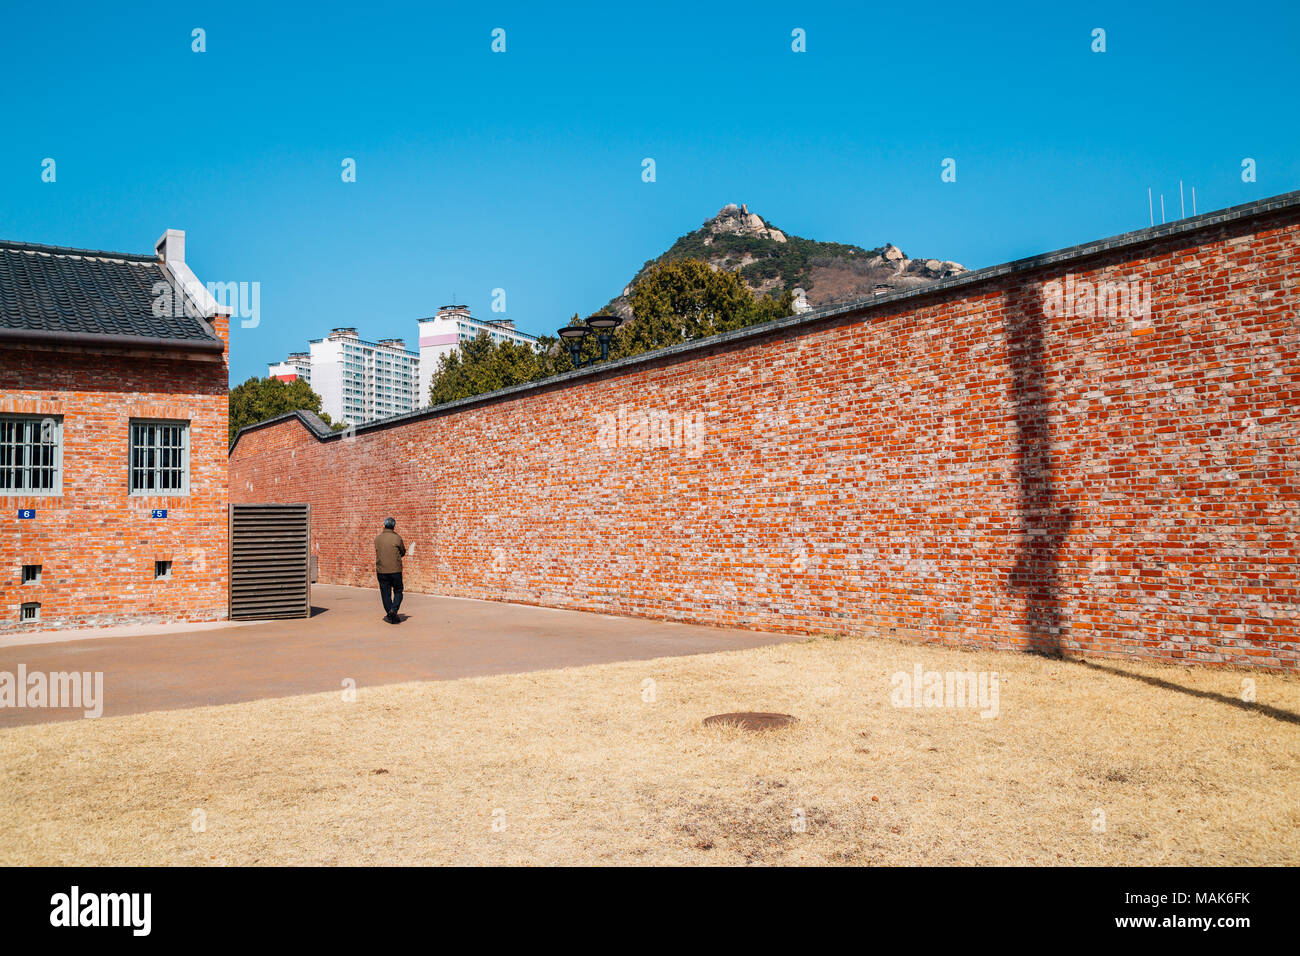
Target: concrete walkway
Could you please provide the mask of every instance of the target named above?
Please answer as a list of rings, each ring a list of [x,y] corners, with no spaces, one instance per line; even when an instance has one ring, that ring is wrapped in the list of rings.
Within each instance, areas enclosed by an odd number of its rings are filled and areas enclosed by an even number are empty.
[[[67,631],[62,642],[0,647],[0,671],[15,675],[21,663],[28,673],[103,672],[103,717],[341,690],[344,678],[353,678],[359,688],[412,681],[450,679],[749,648],[795,639],[788,635],[707,627],[503,603],[447,598],[406,592],[402,608],[402,625],[385,624],[377,590],[317,585],[312,587],[313,616],[309,619],[273,621],[213,629],[176,629],[160,634],[102,637],[90,632]],[[83,709],[0,707],[0,727],[83,718]]]

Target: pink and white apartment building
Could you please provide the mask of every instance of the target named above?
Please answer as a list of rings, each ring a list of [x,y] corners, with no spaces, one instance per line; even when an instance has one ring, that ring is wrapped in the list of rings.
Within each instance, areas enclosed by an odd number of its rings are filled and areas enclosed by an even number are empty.
[[[440,308],[435,316],[419,319],[419,406],[427,405],[430,382],[438,367],[440,358],[456,349],[460,343],[473,339],[480,334],[486,334],[495,342],[511,341],[536,346],[538,337],[517,331],[512,320],[486,320],[473,318],[467,305],[447,305]]]

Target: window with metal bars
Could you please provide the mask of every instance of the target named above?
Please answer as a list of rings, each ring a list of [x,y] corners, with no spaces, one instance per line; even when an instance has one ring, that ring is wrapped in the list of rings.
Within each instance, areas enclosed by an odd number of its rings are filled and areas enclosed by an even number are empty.
[[[189,422],[132,420],[130,425],[129,476],[129,493],[136,495],[183,495],[189,492]]]
[[[57,495],[62,493],[62,420],[56,417],[0,416],[0,495]]]

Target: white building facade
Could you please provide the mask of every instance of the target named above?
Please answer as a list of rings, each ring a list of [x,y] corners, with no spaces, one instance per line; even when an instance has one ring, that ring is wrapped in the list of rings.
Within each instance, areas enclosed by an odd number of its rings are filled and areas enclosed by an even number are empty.
[[[517,331],[512,320],[487,321],[474,318],[467,306],[451,305],[440,308],[435,316],[418,320],[419,352],[408,350],[403,339],[361,340],[355,328],[336,328],[325,338],[310,341],[308,352],[291,352],[283,362],[268,364],[268,376],[284,381],[305,380],[322,399],[322,409],[333,421],[345,421],[357,425],[429,405],[429,388],[442,356],[455,351],[460,344],[486,333],[495,343],[509,341],[537,348],[538,337]]]
[[[278,379],[286,382],[301,379],[311,384],[311,373],[310,354],[305,352],[290,353],[284,362],[269,364],[268,369],[268,377]]]
[[[418,406],[419,354],[407,349],[403,339],[385,339],[374,343],[361,340],[355,328],[336,328],[327,338],[310,341],[310,383],[322,400],[322,408],[333,420],[359,424],[411,411]]]
[[[456,350],[462,342],[472,340],[480,334],[486,334],[495,342],[509,341],[537,347],[538,337],[517,331],[512,320],[502,319],[489,321],[473,318],[467,305],[448,305],[440,308],[435,316],[419,319],[419,374],[417,408],[429,405],[429,388],[433,376],[438,370],[440,357]]]

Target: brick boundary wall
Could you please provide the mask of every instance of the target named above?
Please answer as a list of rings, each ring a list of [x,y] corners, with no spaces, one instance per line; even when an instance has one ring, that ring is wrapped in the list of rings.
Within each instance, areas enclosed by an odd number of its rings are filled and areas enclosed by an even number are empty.
[[[1300,192],[1257,204],[987,270],[835,312],[800,317],[361,427],[352,435],[324,437],[295,413],[241,431],[230,456],[232,501],[310,502],[321,582],[374,586],[372,539],[389,513],[413,549],[405,564],[411,590],[693,622],[797,632],[891,635],[970,646],[1297,669],[1299,525],[1297,328]],[[1086,283],[1149,291],[1149,310],[1138,293],[1125,310],[1089,310]]]
[[[0,348],[0,412],[63,416],[63,495],[4,496],[0,545],[0,635],[63,628],[226,619],[228,610],[227,447],[228,439],[228,362],[195,362],[168,355],[118,355],[65,350]],[[129,420],[134,417],[190,420],[190,494],[183,496],[129,496],[128,491]],[[29,600],[41,603],[39,622],[19,624],[19,605]],[[21,564],[42,564],[40,583],[20,585]],[[154,561],[172,561],[172,579],[154,580]],[[228,344],[228,318],[219,314],[214,321],[215,332]],[[35,519],[18,520],[17,509],[36,509]],[[167,509],[167,519],[151,519],[153,509]]]

